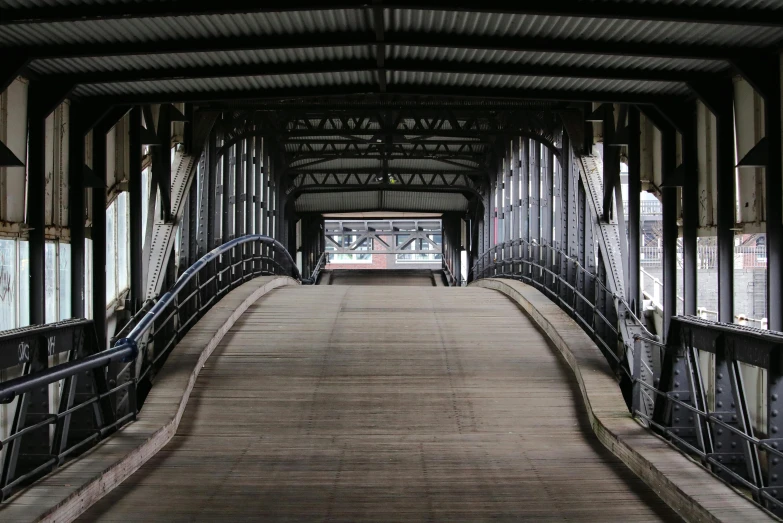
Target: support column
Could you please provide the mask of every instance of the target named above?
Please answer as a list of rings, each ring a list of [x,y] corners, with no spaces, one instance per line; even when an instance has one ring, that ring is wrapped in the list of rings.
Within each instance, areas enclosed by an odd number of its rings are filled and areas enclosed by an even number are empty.
[[[46,188],[45,147],[45,123],[49,112],[45,109],[47,96],[41,85],[34,83],[29,87],[28,106],[27,214],[26,223],[30,229],[28,234],[29,246],[29,308],[29,320],[31,325],[41,324],[45,323],[45,192]]]
[[[633,313],[638,317],[641,312],[640,283],[640,228],[641,224],[640,205],[641,182],[640,123],[640,114],[638,108],[630,106],[628,116],[628,222],[629,226],[628,233],[628,282],[627,297]]]
[[[523,260],[530,261],[530,212],[529,177],[530,167],[529,162],[530,140],[527,138],[522,138],[520,144],[519,175],[520,173],[520,205],[521,221],[520,228],[521,248],[521,256]],[[527,263],[521,263],[521,271],[523,276],[530,277],[531,272]]]
[[[683,182],[682,195],[683,245],[683,291],[684,305],[683,312],[687,315],[697,315],[697,254],[699,197],[698,192],[698,158],[697,113],[695,103],[688,107],[690,113],[686,118],[688,125],[682,132],[682,137],[685,174]]]
[[[663,338],[667,337],[672,316],[676,314],[677,296],[676,298],[677,284],[676,270],[677,264],[677,240],[678,236],[677,215],[677,186],[668,186],[662,188],[663,266],[663,313],[664,327]],[[676,167],[676,132],[672,126],[661,130],[662,138],[662,171],[664,178],[671,175]]]
[[[85,131],[82,121],[81,114],[85,109],[82,105],[71,104],[70,111],[69,140],[69,223],[71,247],[71,264],[70,268],[71,286],[71,316],[77,318],[85,318],[85,309],[84,291],[85,285],[85,191],[84,177],[85,165]]]
[[[765,204],[766,209],[767,281],[768,302],[767,313],[769,330],[783,331],[783,179],[783,158],[781,124],[781,71],[780,56],[776,55],[771,61],[772,67],[766,76],[769,93],[765,98],[765,135],[769,145],[767,167],[765,172],[766,180]]]
[[[718,206],[717,229],[718,257],[718,321],[732,324],[734,317],[733,291],[734,287],[734,228],[736,223],[735,212],[736,191],[735,180],[735,166],[732,87],[731,80],[727,78],[726,85],[722,86],[717,94],[719,106],[716,112],[717,154],[717,200]]]
[[[106,135],[108,130],[100,123],[92,132],[92,170],[95,177],[103,183],[92,189],[92,228],[91,232],[93,257],[92,286],[92,315],[98,339],[100,350],[106,348],[106,215],[107,200],[105,183],[107,176],[107,145]]]
[[[143,190],[141,181],[142,171],[142,155],[141,130],[142,115],[140,107],[135,107],[130,111],[129,122],[129,209],[130,227],[129,234],[130,244],[129,248],[130,268],[130,293],[131,311],[135,313],[144,299],[143,260],[142,237],[142,206]]]
[[[512,138],[510,153],[511,182],[510,195],[512,209],[511,222],[511,230],[510,239],[517,242],[517,246],[511,249],[511,257],[518,259],[521,255],[521,247],[518,242],[520,238],[520,167],[519,163],[520,151],[520,138],[516,136]],[[510,272],[519,274],[521,266],[513,263]]]
[[[541,152],[540,143],[536,141],[530,141],[531,147],[529,156],[530,162],[530,168],[529,172],[530,182],[530,230],[531,252],[531,261],[535,263],[540,263],[540,247],[541,237],[540,216],[541,212],[540,169]],[[532,275],[534,279],[538,280],[541,272],[539,269],[532,269]]]
[[[230,218],[229,210],[230,206],[230,186],[229,182],[231,165],[230,159],[231,155],[231,149],[224,149],[222,158],[221,181],[220,185],[221,197],[221,227],[220,244],[226,243],[230,238],[229,228]]]

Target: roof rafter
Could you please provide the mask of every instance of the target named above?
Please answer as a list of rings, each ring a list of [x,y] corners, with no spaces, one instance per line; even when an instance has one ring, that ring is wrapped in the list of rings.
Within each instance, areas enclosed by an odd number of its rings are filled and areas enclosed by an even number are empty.
[[[435,33],[398,32],[384,32],[384,45],[400,45],[462,49],[478,49],[532,52],[554,52],[574,54],[598,54],[602,55],[727,60],[736,53],[749,53],[758,52],[757,48],[741,47],[730,48],[712,45],[683,45],[664,43],[601,41],[584,38],[500,37]],[[82,43],[33,46],[23,48],[31,59],[82,57],[95,57],[229,51],[315,48],[377,45],[375,32],[366,31],[290,35],[235,37],[188,38],[152,41],[103,43],[99,45]]]
[[[779,10],[752,8],[737,9],[728,7],[696,5],[663,5],[655,3],[611,2],[584,2],[577,0],[561,0],[557,2],[515,2],[507,0],[486,0],[480,3],[467,1],[429,0],[421,2],[414,0],[391,0],[384,3],[384,7],[417,10],[444,10],[495,13],[660,21],[675,21],[730,25],[783,26],[783,12]],[[328,5],[312,0],[289,0],[285,4],[272,6],[252,0],[225,0],[218,2],[203,0],[185,2],[173,0],[160,2],[114,3],[96,4],[88,3],[20,8],[8,8],[1,10],[0,25],[32,23],[45,23],[68,21],[210,15],[317,10],[362,9],[368,6],[367,0],[346,0]]]
[[[306,62],[302,63],[248,64],[221,66],[182,67],[138,70],[101,71],[60,75],[41,75],[41,77],[55,81],[65,81],[75,84],[102,84],[180,79],[274,76],[293,74],[333,73],[376,70],[381,71],[373,60],[352,59],[352,60]],[[551,77],[655,81],[682,83],[690,81],[707,80],[709,73],[696,73],[685,71],[615,67],[598,67],[494,63],[464,63],[442,60],[415,60],[404,59],[386,61],[383,70],[381,92],[386,88],[385,71],[434,72],[491,75],[517,75]]]

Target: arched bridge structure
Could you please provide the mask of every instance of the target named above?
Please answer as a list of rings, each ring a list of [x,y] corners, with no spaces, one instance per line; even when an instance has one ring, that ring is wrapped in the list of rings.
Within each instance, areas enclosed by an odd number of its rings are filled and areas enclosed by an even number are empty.
[[[771,0],[555,1],[539,5],[498,1],[247,2],[0,0],[0,521],[142,520],[377,521],[766,521],[783,515],[783,472],[779,417],[783,388],[783,157],[781,127],[783,5]]]

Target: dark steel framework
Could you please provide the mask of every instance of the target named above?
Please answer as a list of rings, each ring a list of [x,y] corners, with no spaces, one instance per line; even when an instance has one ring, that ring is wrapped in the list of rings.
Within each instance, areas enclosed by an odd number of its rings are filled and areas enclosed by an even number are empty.
[[[0,338],[0,370],[22,366],[22,376],[0,383],[0,402],[9,403],[15,400],[14,418],[10,433],[0,444],[4,450],[0,480],[0,501],[19,488],[57,468],[69,458],[82,453],[136,417],[152,385],[153,379],[171,351],[197,321],[228,292],[250,279],[264,275],[285,275],[310,284],[310,279],[303,279],[292,257],[280,243],[264,235],[244,235],[220,246],[203,256],[186,270],[172,287],[157,300],[148,300],[118,334],[112,348],[103,350],[93,321],[76,319],[54,324],[33,326],[5,332]],[[56,414],[49,411],[49,386],[64,379]],[[68,362],[49,367],[49,359],[63,352]],[[54,437],[50,438],[50,426],[54,426]]]

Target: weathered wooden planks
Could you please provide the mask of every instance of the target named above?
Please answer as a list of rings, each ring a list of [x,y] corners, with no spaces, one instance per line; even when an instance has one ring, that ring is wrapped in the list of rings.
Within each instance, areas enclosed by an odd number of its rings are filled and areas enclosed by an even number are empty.
[[[565,521],[674,521],[678,517],[596,439],[585,414],[576,380],[535,326],[502,294],[481,288],[317,286],[281,288],[261,298],[238,322],[204,366],[173,441],[83,516],[83,521]]]
[[[332,285],[391,286],[435,286],[436,283],[433,277],[433,271],[424,269],[409,269],[405,270],[389,269],[339,269],[329,271],[329,278],[327,284]]]

